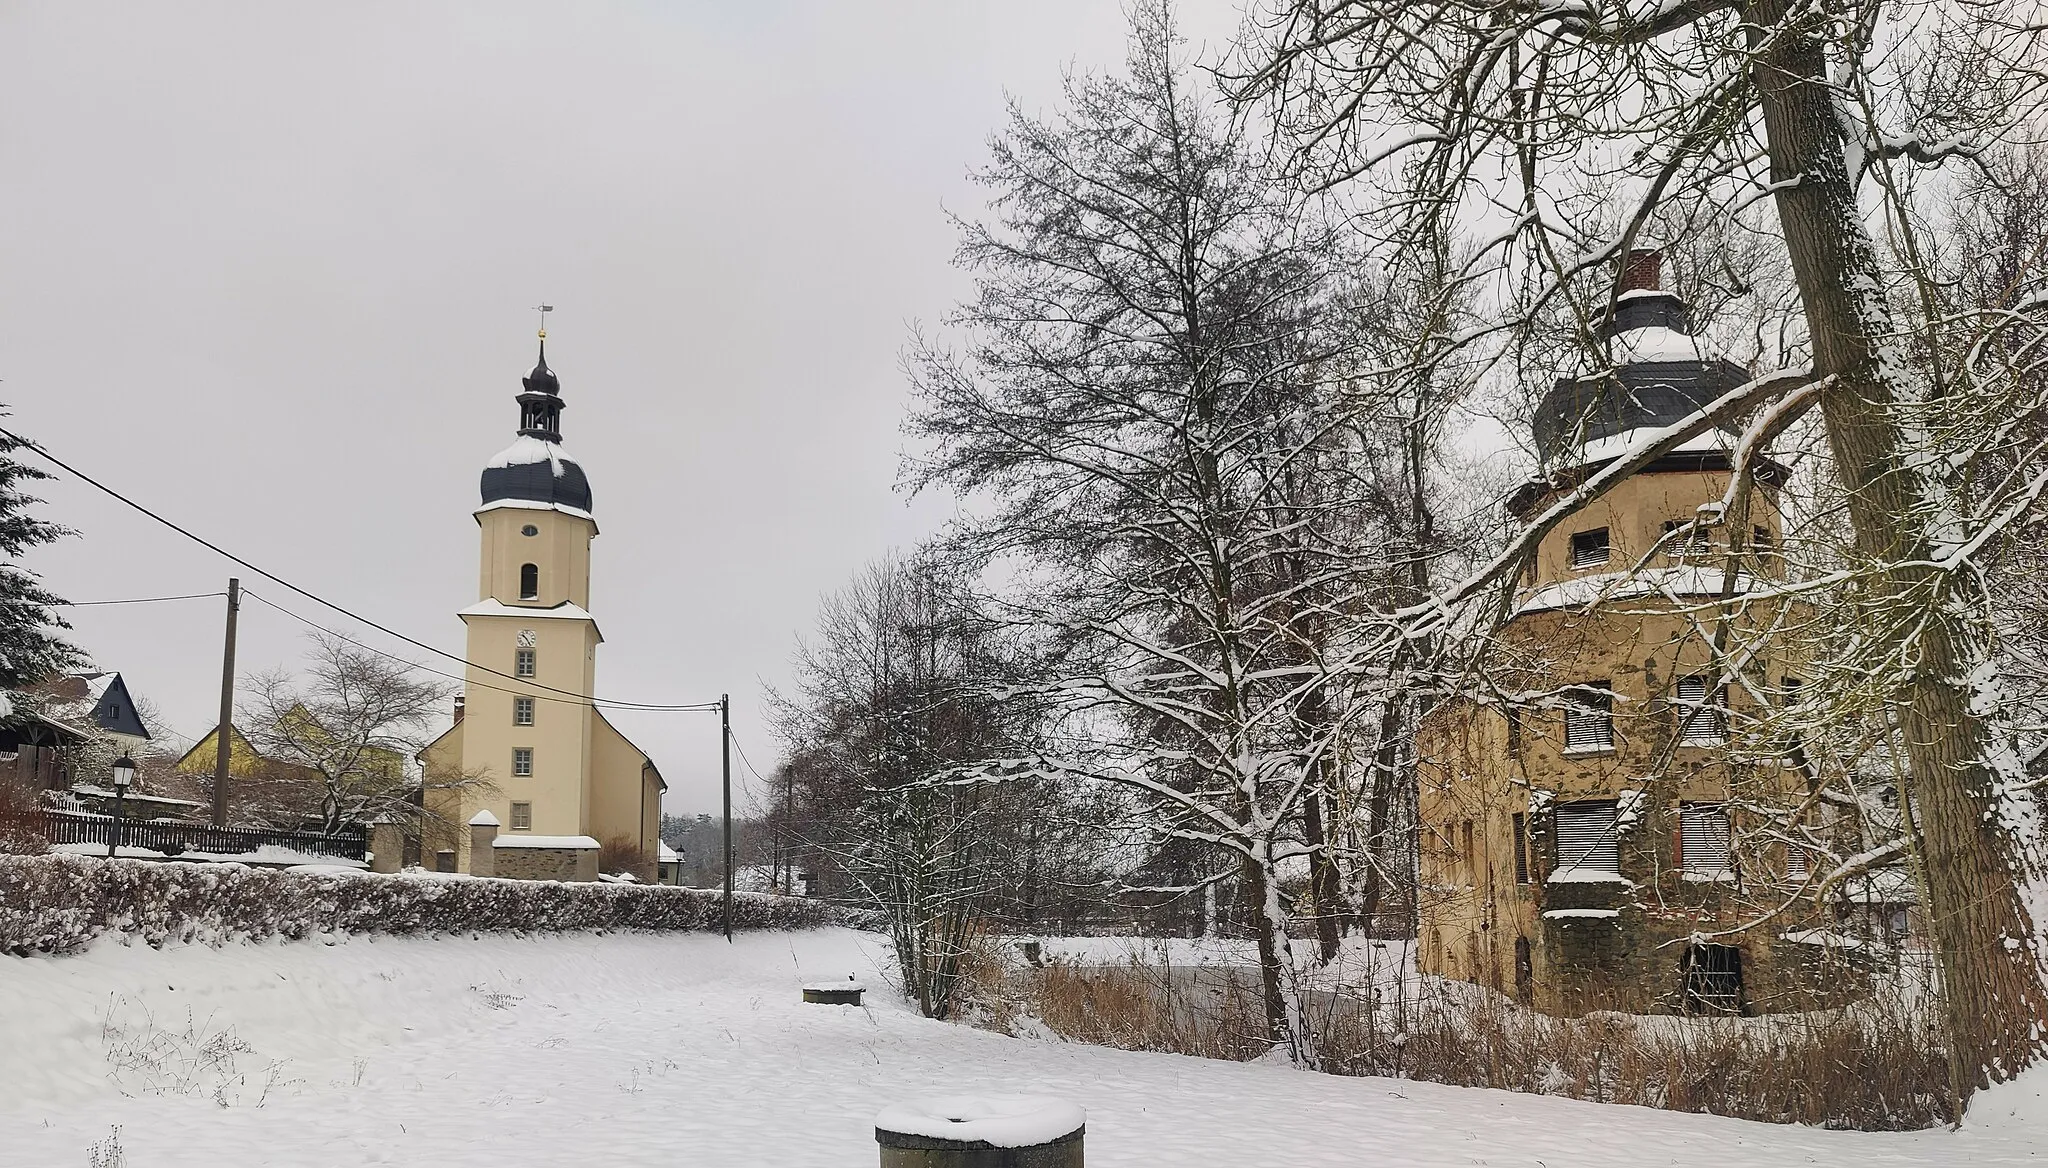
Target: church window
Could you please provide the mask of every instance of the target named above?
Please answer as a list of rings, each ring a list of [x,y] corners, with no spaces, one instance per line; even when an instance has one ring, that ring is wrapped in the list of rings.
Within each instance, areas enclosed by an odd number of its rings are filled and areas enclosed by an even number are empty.
[[[1606,680],[1585,683],[1570,695],[1565,714],[1565,751],[1610,751],[1614,745],[1611,710],[1611,696],[1607,693],[1610,683]]]
[[[521,747],[513,750],[512,772],[515,777],[531,777],[533,773],[533,749]]]
[[[514,724],[521,726],[534,726],[535,706],[535,699],[531,697],[514,697]]]
[[[523,537],[535,537],[539,534],[539,530],[536,525],[529,524],[522,526],[520,532]]]
[[[531,802],[512,802],[510,806],[510,826],[512,830],[531,830],[532,823]]]
[[[536,676],[536,651],[531,648],[516,649],[515,662],[515,676],[528,678]]]
[[[519,598],[523,600],[536,600],[539,596],[538,573],[537,564],[527,563],[521,566],[520,571]]]
[[[1609,530],[1605,527],[1573,533],[1570,544],[1571,564],[1572,569],[1581,569],[1606,565],[1610,556],[1610,545]]]

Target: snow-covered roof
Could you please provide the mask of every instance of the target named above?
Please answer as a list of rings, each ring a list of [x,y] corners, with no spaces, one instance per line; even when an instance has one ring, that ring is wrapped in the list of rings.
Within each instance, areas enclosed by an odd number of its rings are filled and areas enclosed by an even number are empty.
[[[1694,362],[1716,360],[1721,357],[1720,351],[1705,339],[1663,326],[1650,326],[1619,331],[1612,338],[1612,357],[1615,362],[1624,364],[1643,363]]]
[[[562,503],[553,503],[522,499],[504,498],[481,504],[473,514],[478,514],[499,509],[512,509],[554,511],[595,522],[594,515],[589,511]]]
[[[564,450],[561,444],[528,435],[520,435],[514,442],[487,461],[486,468],[493,469],[547,462],[554,476],[561,477],[566,474],[565,464],[576,465],[576,460]]]
[[[672,863],[679,862],[681,858],[680,854],[673,849],[665,842],[659,842],[658,847],[658,863]]]
[[[489,809],[483,809],[467,821],[469,826],[500,826],[500,821]]]
[[[1718,566],[1686,566],[1647,568],[1633,572],[1592,574],[1554,583],[1532,591],[1517,604],[1516,614],[1557,609],[1583,607],[1594,603],[1659,595],[1674,599],[1720,595],[1726,570]],[[1749,573],[1737,572],[1734,581],[1734,593],[1748,593],[1754,582]]]
[[[564,836],[549,836],[520,834],[500,835],[493,842],[494,848],[586,849],[595,850],[601,847],[598,841],[588,835]]]
[[[493,598],[489,598],[458,611],[458,617],[517,617],[525,619],[560,619],[589,621],[595,625],[594,617],[586,610],[570,601],[546,607],[535,607],[508,605]]]

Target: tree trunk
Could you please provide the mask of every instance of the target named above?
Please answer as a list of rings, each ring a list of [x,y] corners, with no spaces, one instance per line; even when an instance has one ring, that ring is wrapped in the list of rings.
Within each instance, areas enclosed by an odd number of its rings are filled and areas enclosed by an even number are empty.
[[[1278,878],[1269,861],[1248,857],[1243,861],[1244,883],[1249,895],[1256,897],[1258,916],[1256,933],[1262,977],[1262,987],[1269,1037],[1277,1045],[1284,1045],[1296,1066],[1311,1070],[1320,1069],[1319,1057],[1299,993]]]
[[[2036,1055],[2048,1016],[2048,998],[2036,962],[2033,928],[2017,888],[2018,855],[2002,829],[1988,757],[1989,726],[1971,703],[1971,684],[1987,657],[1981,582],[1969,573],[1950,574],[1927,565],[1940,530],[1942,485],[1923,476],[1897,410],[1912,398],[1910,354],[1884,304],[1878,253],[1859,212],[1844,133],[1836,118],[1826,83],[1825,15],[1794,0],[1758,0],[1746,17],[1773,39],[1761,53],[1753,77],[1760,93],[1777,207],[1811,334],[1816,375],[1835,378],[1819,400],[1859,552],[1874,571],[1858,622],[1877,657],[1895,652],[1912,635],[1912,671],[1903,681],[1899,730],[1909,770],[1902,805],[1914,808],[1928,925],[1939,959],[1953,1086],[1960,1101],[1976,1088],[2011,1078]]]

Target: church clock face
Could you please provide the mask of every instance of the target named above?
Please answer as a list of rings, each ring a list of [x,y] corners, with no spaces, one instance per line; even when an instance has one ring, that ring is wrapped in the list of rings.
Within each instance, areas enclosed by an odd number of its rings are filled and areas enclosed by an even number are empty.
[[[533,648],[537,643],[537,632],[532,629],[521,629],[517,635],[517,648]]]

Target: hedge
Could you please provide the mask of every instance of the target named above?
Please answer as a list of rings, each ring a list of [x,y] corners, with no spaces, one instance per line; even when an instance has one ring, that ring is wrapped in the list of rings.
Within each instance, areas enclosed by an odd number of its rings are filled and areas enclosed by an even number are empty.
[[[0,950],[19,956],[74,952],[101,935],[121,933],[157,946],[170,942],[217,944],[243,939],[297,939],[329,933],[414,934],[588,930],[714,931],[724,927],[719,891],[640,885],[271,869],[228,863],[153,862],[51,854],[0,856]],[[800,929],[834,924],[869,925],[862,915],[804,898],[738,893],[734,903],[734,929]]]

